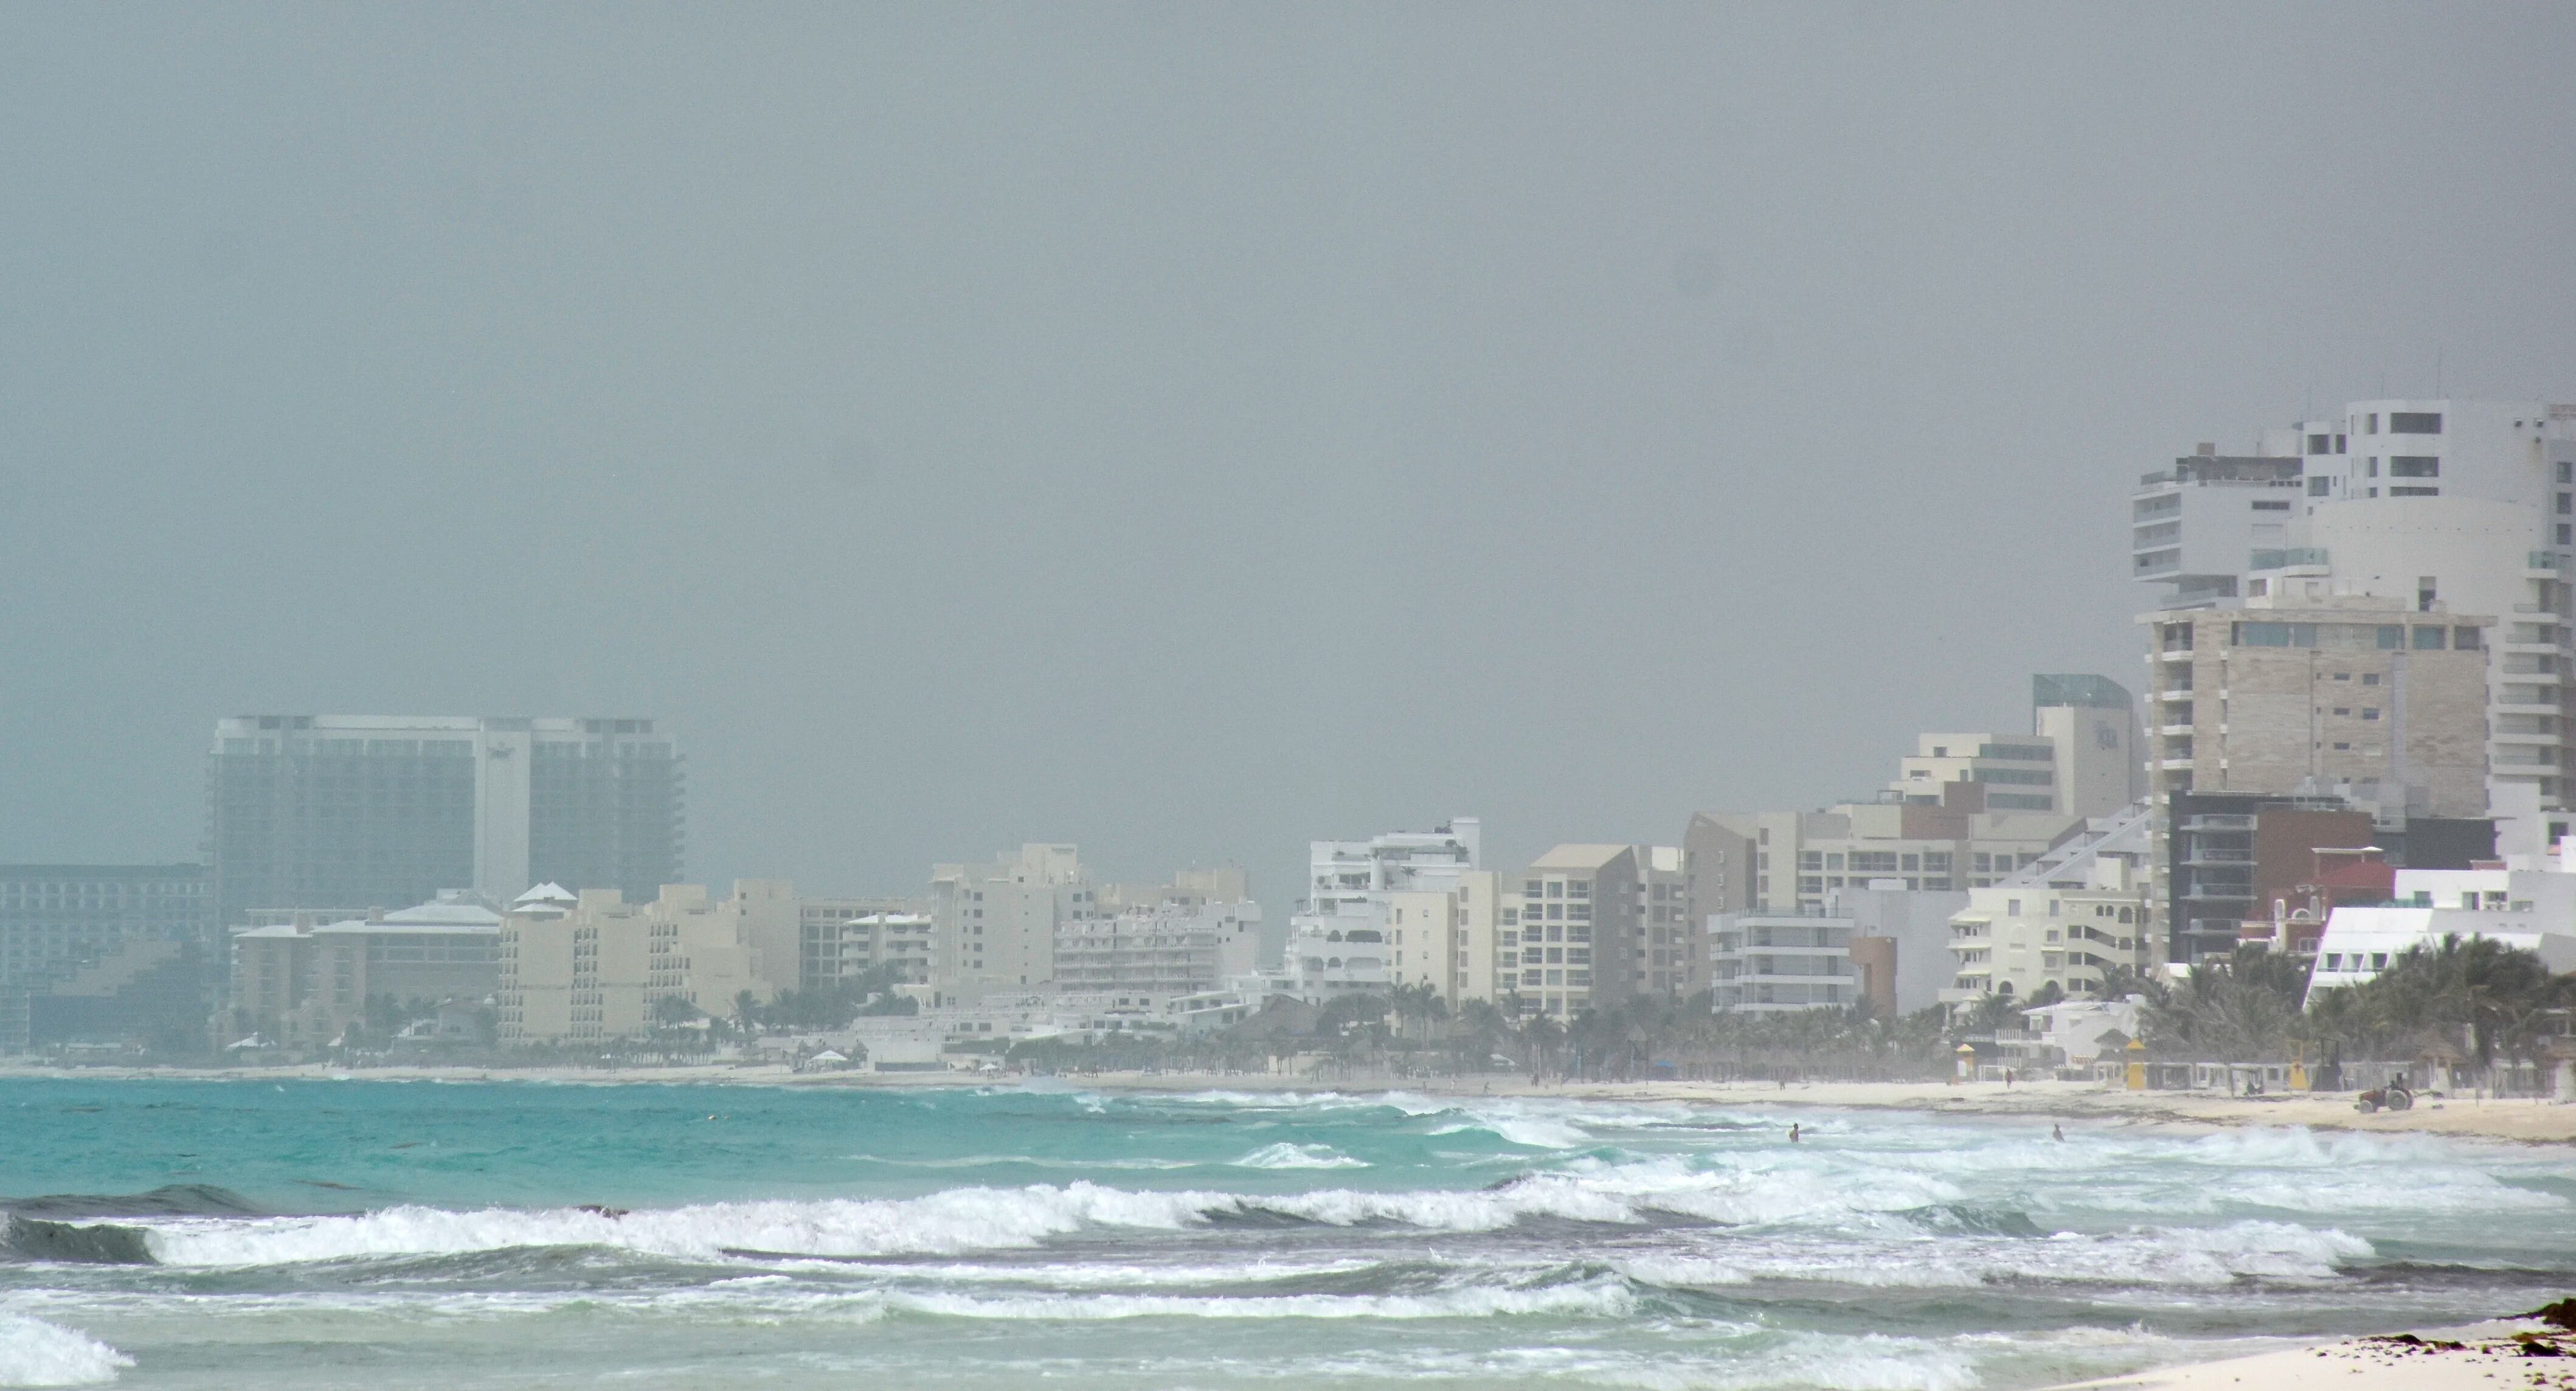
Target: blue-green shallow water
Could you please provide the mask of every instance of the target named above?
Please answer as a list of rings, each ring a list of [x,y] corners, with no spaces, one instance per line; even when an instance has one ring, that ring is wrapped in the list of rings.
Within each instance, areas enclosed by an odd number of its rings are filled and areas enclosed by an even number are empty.
[[[130,1387],[1070,1387],[1529,1386],[1949,1388],[2031,1386],[2260,1347],[2275,1338],[2468,1320],[2576,1291],[2576,1159],[2562,1150],[2273,1130],[2197,1137],[2085,1124],[2052,1143],[2044,1125],[1857,1113],[1406,1096],[1102,1095],[1071,1089],[863,1090],[350,1082],[0,1082],[0,1198],[207,1186],[174,1213],[57,1218],[134,1229],[154,1264],[80,1264],[0,1257],[0,1385],[107,1383]]]

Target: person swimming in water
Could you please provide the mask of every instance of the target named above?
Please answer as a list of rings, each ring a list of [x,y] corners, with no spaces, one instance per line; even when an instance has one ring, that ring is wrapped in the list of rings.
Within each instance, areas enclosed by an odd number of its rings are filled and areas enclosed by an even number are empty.
[[[2052,1124],[2052,1140],[2059,1142],[2063,1142],[2066,1138],[2063,1133],[2062,1129],[2062,1125]]]
[[[1801,1129],[1799,1123],[1793,1123],[1789,1130],[1788,1139],[1792,1144],[1801,1142]]]

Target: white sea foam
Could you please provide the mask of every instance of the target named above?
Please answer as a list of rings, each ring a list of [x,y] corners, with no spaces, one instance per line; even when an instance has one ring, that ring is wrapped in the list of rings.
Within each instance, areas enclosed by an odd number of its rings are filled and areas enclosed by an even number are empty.
[[[1367,1161],[1340,1154],[1327,1145],[1278,1142],[1261,1148],[1233,1161],[1234,1166],[1258,1169],[1345,1169],[1370,1167]]]
[[[1026,1247],[1052,1236],[1094,1226],[1173,1229],[1233,1202],[1223,1194],[1135,1192],[1079,1182],[1060,1188],[958,1189],[905,1200],[774,1201],[712,1204],[611,1216],[576,1210],[525,1211],[497,1209],[463,1212],[408,1206],[355,1216],[221,1220],[192,1219],[151,1224],[148,1239],[157,1258],[169,1265],[264,1265],[404,1254],[436,1254],[551,1246],[599,1245],[683,1258],[713,1259],[732,1249],[823,1256],[934,1254]]]
[[[1080,1159],[1046,1158],[1024,1155],[974,1155],[940,1159],[899,1159],[863,1153],[848,1156],[852,1161],[899,1168],[913,1168],[937,1170],[1013,1166],[1043,1169],[1091,1171],[1095,1170],[1166,1171],[1203,1167],[1200,1161],[1143,1157],[1104,1159]]]
[[[896,1292],[883,1296],[894,1309],[946,1317],[1011,1320],[1119,1320],[1139,1318],[1260,1319],[1369,1319],[1410,1320],[1539,1315],[1624,1317],[1634,1312],[1635,1298],[1623,1280],[1597,1279],[1583,1282],[1531,1288],[1473,1287],[1415,1294],[1230,1296],[1201,1297],[1130,1294],[1039,1294],[1004,1296],[942,1292]]]
[[[1354,1275],[1380,1269],[1385,1262],[1364,1258],[1285,1260],[1269,1256],[1220,1264],[1143,1264],[1110,1261],[1031,1264],[1017,1262],[985,1264],[969,1261],[928,1263],[909,1261],[881,1270],[911,1282],[927,1281],[974,1286],[1004,1284],[1068,1290],[1204,1290],[1216,1287],[1241,1287],[1327,1276]],[[853,1269],[845,1262],[783,1262],[779,1268],[845,1275]]]
[[[1253,1111],[1305,1110],[1331,1112],[1358,1110],[1394,1110],[1410,1118],[1459,1117],[1430,1132],[1436,1135],[1482,1130],[1523,1148],[1554,1150],[1584,1148],[1597,1142],[1586,1126],[1610,1128],[1633,1125],[1666,1124],[1686,1113],[1679,1108],[1648,1110],[1511,1098],[1469,1100],[1401,1092],[1369,1094],[1279,1092],[1251,1093],[1217,1091],[1186,1094],[1187,1101]]]
[[[1807,1211],[1940,1201],[1945,1188],[1887,1184],[1836,1193],[1813,1178],[1793,1173],[1701,1172],[1669,1158],[1617,1166],[1591,1161],[1484,1190],[1325,1190],[1263,1195],[1205,1191],[1141,1192],[1084,1182],[1005,1189],[961,1188],[910,1199],[740,1202],[640,1211],[619,1218],[578,1210],[446,1210],[408,1206],[351,1216],[238,1219],[172,1219],[147,1224],[153,1253],[165,1264],[235,1266],[553,1246],[607,1246],[681,1258],[712,1259],[731,1251],[842,1257],[953,1253],[1018,1248],[1087,1228],[1173,1229],[1232,1214],[1267,1213],[1337,1226],[1384,1222],[1455,1232],[1494,1231],[1534,1217],[1633,1225],[1657,1210],[1728,1221],[1766,1220]],[[1268,1156],[1275,1168],[1293,1154],[1299,1167],[1344,1167],[1330,1151],[1273,1147],[1246,1159]]]
[[[1434,1346],[1360,1349],[1264,1365],[1261,1376],[1296,1384],[1424,1382],[1443,1385],[1554,1384],[1639,1388],[1643,1391],[1921,1391],[1962,1391],[1981,1384],[1973,1360],[1958,1349],[1928,1340],[1871,1335],[1773,1334],[1753,1328],[1697,1325],[1693,1331],[1722,1339],[1697,1343],[1683,1355],[1640,1351],[1601,1341],[1495,1342],[1470,1350]],[[1160,1358],[1138,1369],[1164,1384],[1189,1384],[1241,1375],[1242,1363]]]
[[[2037,1282],[2144,1287],[2218,1287],[2248,1276],[2297,1284],[2334,1280],[2342,1264],[2375,1254],[2368,1241],[2344,1232],[2269,1222],[2240,1222],[2214,1228],[2158,1228],[2104,1235],[2061,1234],[2053,1238],[1957,1237],[1902,1243],[1724,1242],[1721,1249],[1700,1254],[1649,1254],[1622,1260],[1616,1268],[1643,1283],[1679,1288],[1728,1287],[1764,1280],[1807,1281],[1894,1288],[1964,1288],[1995,1283]]]
[[[0,1387],[22,1388],[91,1386],[114,1381],[121,1369],[134,1365],[132,1358],[106,1344],[75,1331],[34,1318],[0,1312]]]
[[[1470,1119],[1434,1130],[1433,1135],[1446,1135],[1479,1130],[1493,1134],[1508,1143],[1530,1149],[1559,1150],[1580,1148],[1595,1143],[1592,1136],[1576,1126],[1547,1118],[1505,1113],[1471,1112]]]
[[[1487,1189],[1322,1189],[1280,1194],[1129,1190],[1091,1183],[955,1189],[908,1199],[738,1202],[644,1211],[618,1218],[576,1210],[459,1212],[408,1206],[351,1216],[241,1219],[172,1219],[148,1224],[154,1254],[171,1265],[261,1265],[396,1255],[452,1253],[544,1246],[604,1246],[687,1259],[713,1259],[731,1251],[834,1257],[954,1254],[1025,1247],[1090,1228],[1176,1229],[1231,1215],[1262,1213],[1339,1226],[1386,1223],[1457,1233],[1494,1231],[1534,1218],[1637,1225],[1663,1214],[1743,1227],[1816,1229],[1851,1236],[1923,1236],[1908,1211],[1962,1200],[1962,1189],[1945,1179],[1878,1167],[1830,1172],[1768,1157],[1758,1164],[1711,1168],[1667,1157],[1614,1163],[1590,1157]],[[1234,1161],[1252,1169],[1353,1168],[1363,1163],[1323,1146],[1280,1143]]]

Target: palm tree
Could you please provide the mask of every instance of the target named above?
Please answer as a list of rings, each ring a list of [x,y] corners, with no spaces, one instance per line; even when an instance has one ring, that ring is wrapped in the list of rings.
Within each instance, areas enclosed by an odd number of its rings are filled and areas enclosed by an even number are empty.
[[[2252,963],[2242,954],[2230,962],[2203,962],[2163,1003],[2151,1003],[2143,1013],[2141,1028],[2150,1049],[2169,1056],[2189,1056],[2204,1060],[2252,1061],[2285,1058],[2297,1015],[2296,999],[2276,988],[2279,973],[2259,964],[2264,953],[2254,953]]]
[[[1548,1071],[1558,1049],[1566,1041],[1566,1030],[1551,1016],[1539,1013],[1524,1023],[1520,1032],[1535,1073],[1543,1074]]]
[[[1489,1066],[1499,1040],[1510,1035],[1510,1026],[1502,1011],[1491,1000],[1471,999],[1463,1004],[1459,1012],[1459,1027],[1451,1033],[1461,1053],[1463,1062],[1470,1061],[1465,1055],[1472,1049],[1472,1070],[1482,1071]]]

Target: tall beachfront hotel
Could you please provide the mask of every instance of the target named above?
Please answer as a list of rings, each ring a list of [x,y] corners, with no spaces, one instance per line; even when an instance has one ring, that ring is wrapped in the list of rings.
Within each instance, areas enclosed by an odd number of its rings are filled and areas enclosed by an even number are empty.
[[[254,910],[392,907],[431,901],[441,890],[470,889],[488,901],[504,904],[536,883],[621,890],[630,901],[648,901],[682,877],[685,784],[681,752],[653,719],[622,717],[541,718],[484,716],[246,715],[218,720],[208,764],[208,853],[219,921],[232,925]]]

